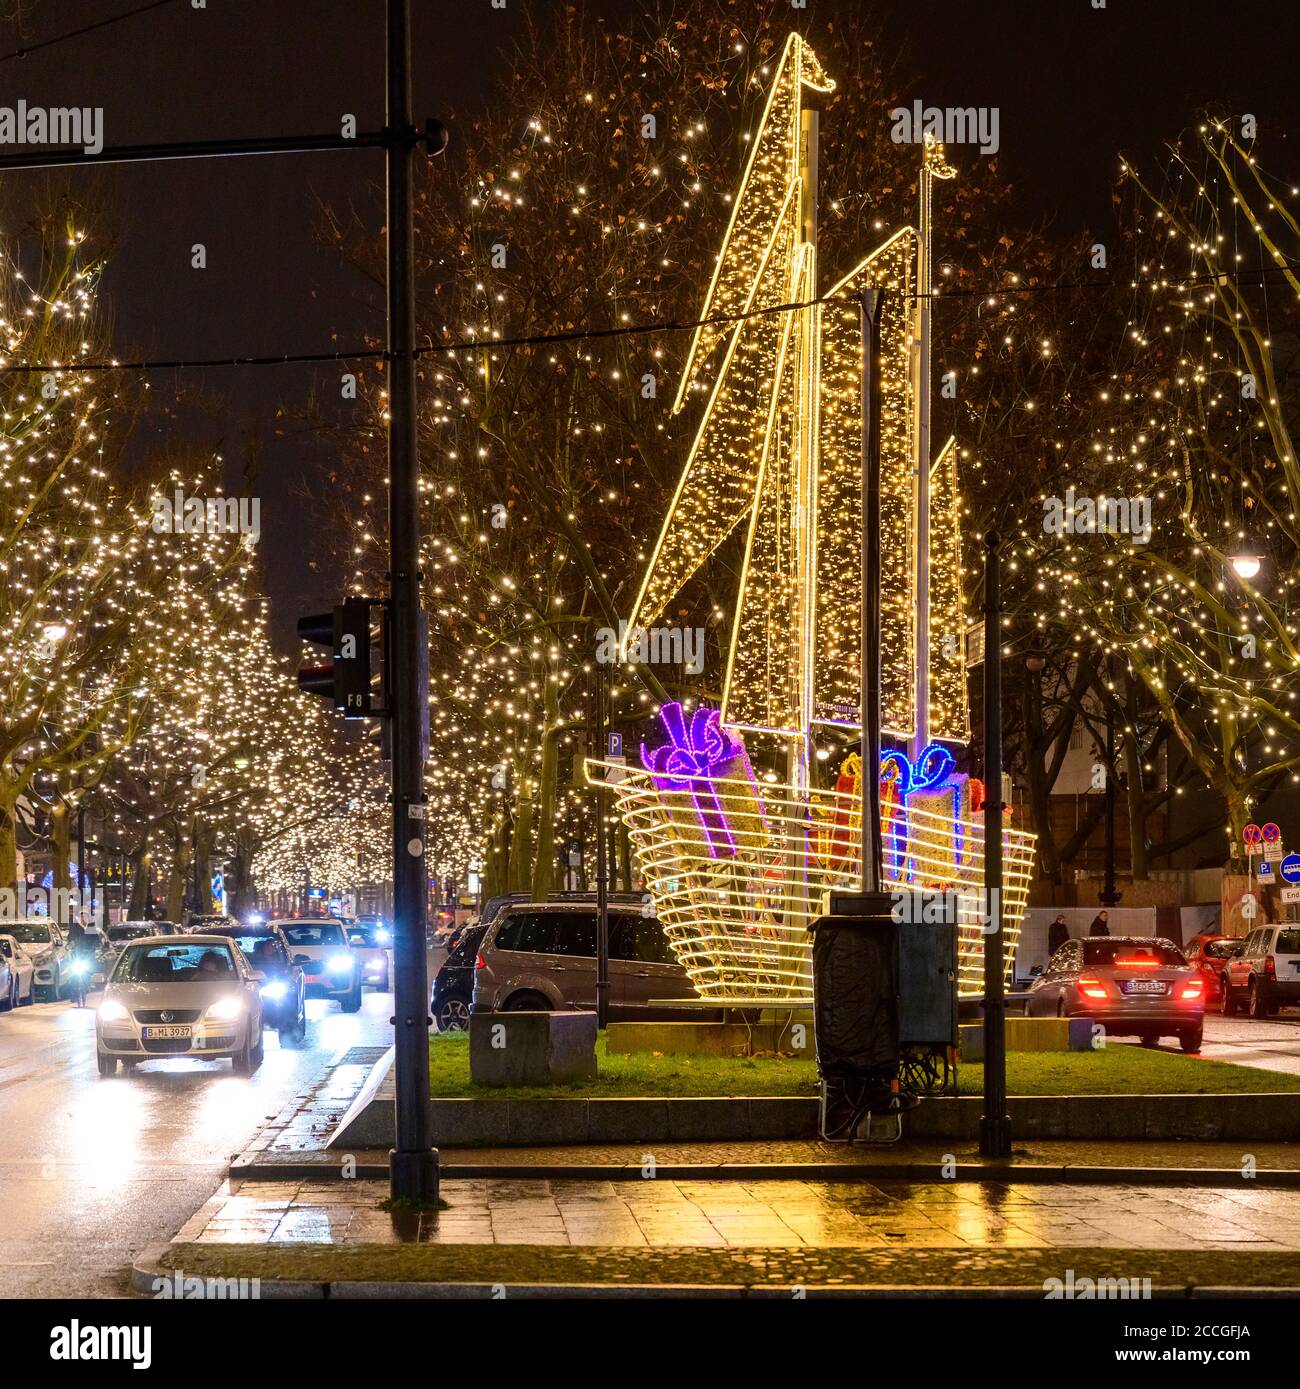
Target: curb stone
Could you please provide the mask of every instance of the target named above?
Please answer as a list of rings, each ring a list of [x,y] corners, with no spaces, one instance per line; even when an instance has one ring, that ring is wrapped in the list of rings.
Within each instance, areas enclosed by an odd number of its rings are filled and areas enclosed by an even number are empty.
[[[371,1282],[340,1280],[326,1283],[280,1279],[260,1282],[261,1300],[561,1300],[581,1297],[614,1300],[690,1299],[792,1301],[798,1291],[808,1300],[841,1299],[897,1299],[928,1300],[953,1297],[1043,1301],[1042,1285],[932,1285],[928,1286],[840,1285],[822,1288],[795,1285],[695,1284],[590,1284]],[[1260,1299],[1295,1299],[1300,1293],[1296,1288],[1177,1285],[1152,1286],[1151,1300]],[[172,1276],[160,1263],[170,1245],[148,1248],[132,1266],[131,1283],[138,1296],[150,1296],[154,1279]]]
[[[937,1164],[860,1165],[805,1163],[744,1164],[656,1164],[656,1180],[692,1180],[865,1182],[902,1181],[912,1183],[1117,1184],[1228,1187],[1247,1182],[1255,1188],[1300,1188],[1300,1169],[1267,1169],[1246,1180],[1238,1168],[1101,1167],[1037,1164],[996,1168],[958,1164],[952,1177],[943,1176]],[[645,1180],[639,1164],[488,1164],[448,1163],[439,1166],[442,1180]],[[228,1177],[245,1181],[344,1180],[338,1163],[327,1166],[290,1161],[269,1163],[241,1162],[230,1166]],[[387,1180],[390,1171],[386,1164],[359,1163],[352,1180]]]

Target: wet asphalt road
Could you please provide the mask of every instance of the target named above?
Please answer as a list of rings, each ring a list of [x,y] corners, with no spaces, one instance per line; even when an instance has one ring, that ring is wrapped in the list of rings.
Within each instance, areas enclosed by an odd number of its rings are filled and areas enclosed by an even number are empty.
[[[1206,1017],[1202,1055],[1211,1059],[1292,1074],[1300,1074],[1300,1009],[1286,1008],[1275,1019],[1253,1020],[1242,1016],[1224,1017],[1211,1013]]]
[[[366,991],[360,1014],[343,1015],[334,1002],[310,1001],[307,1044],[298,1049],[281,1049],[275,1033],[267,1031],[265,1063],[252,1078],[234,1077],[229,1061],[195,1062],[168,1059],[142,1064],[132,1077],[99,1078],[95,1066],[93,1012],[68,1003],[38,1004],[0,1015],[0,1298],[126,1296],[129,1264],[148,1245],[166,1241],[215,1190],[231,1156],[241,1151],[258,1127],[309,1085],[336,1056],[351,1047],[389,1044],[392,995]]]

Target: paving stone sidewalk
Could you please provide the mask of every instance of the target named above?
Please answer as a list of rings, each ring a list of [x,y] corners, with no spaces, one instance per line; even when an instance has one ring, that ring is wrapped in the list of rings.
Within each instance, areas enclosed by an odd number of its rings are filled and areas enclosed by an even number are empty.
[[[1083,1247],[1099,1249],[1300,1251],[1300,1192],[1253,1188],[1245,1181],[1233,1188],[998,1183],[819,1182],[488,1180],[445,1181],[446,1210],[391,1214],[381,1208],[387,1184],[375,1181],[256,1183],[227,1182],[176,1235],[175,1244],[347,1246],[405,1244],[732,1248],[757,1247],[960,1249]]]

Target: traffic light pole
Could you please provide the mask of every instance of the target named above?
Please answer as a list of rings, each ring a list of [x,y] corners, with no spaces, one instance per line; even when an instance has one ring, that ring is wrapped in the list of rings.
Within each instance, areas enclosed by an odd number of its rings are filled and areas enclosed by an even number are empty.
[[[414,305],[412,163],[417,138],[411,108],[409,0],[387,0],[387,238],[390,525],[390,632],[389,673],[391,678],[394,926],[394,1012],[396,1104],[396,1145],[390,1154],[391,1197],[427,1202],[438,1196],[438,1155],[431,1145],[429,1114],[429,987],[427,978],[424,766],[423,729],[428,710],[421,682],[420,642],[424,640],[420,598],[420,518],[416,424],[416,373]]]

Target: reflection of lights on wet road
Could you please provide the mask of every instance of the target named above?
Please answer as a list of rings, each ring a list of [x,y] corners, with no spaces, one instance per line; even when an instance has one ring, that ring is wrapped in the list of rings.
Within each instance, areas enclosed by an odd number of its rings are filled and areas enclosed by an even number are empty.
[[[150,1107],[147,1096],[133,1088],[129,1081],[101,1081],[97,1078],[78,1097],[68,1117],[60,1160],[78,1166],[78,1180],[93,1187],[113,1187],[123,1185],[134,1177],[140,1161],[140,1133]]]

